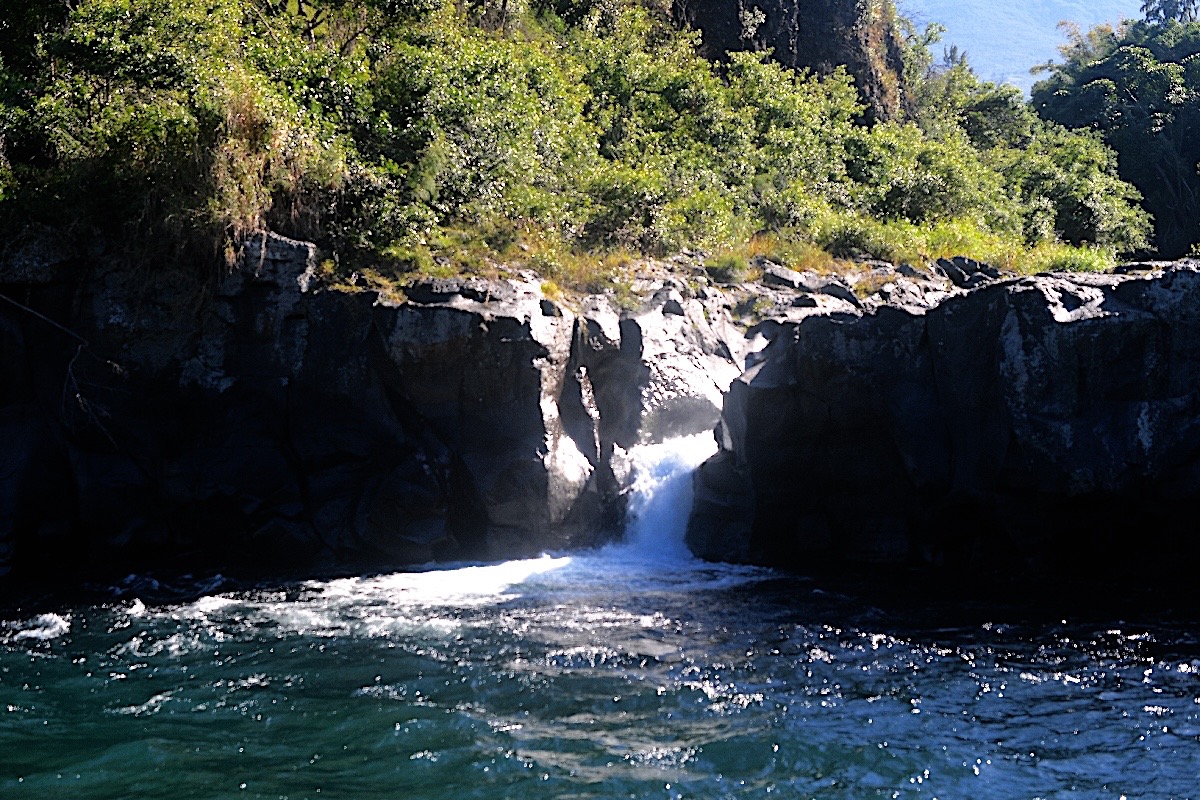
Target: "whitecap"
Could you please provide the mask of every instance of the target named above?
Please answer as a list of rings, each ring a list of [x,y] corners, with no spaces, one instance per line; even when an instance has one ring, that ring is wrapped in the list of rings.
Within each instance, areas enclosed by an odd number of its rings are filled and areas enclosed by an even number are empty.
[[[12,641],[32,640],[37,641],[47,641],[59,638],[69,633],[71,625],[69,616],[52,613],[46,613],[24,622],[10,623],[5,626],[15,631],[11,636]]]

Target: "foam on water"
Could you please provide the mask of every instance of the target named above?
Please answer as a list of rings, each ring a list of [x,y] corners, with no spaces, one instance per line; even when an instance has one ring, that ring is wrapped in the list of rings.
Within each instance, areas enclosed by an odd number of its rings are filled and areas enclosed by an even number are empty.
[[[128,591],[119,602],[0,622],[0,792],[3,798],[352,798],[360,800],[411,798],[740,797],[898,798],[1193,798],[1200,767],[1200,645],[1191,631],[1123,623],[946,625],[961,609],[922,611],[906,620],[770,571],[700,562],[683,548],[692,469],[713,447],[707,435],[636,449],[627,540],[590,552],[232,592],[170,605],[147,604]]]
[[[49,641],[63,636],[71,630],[70,617],[53,613],[47,613],[38,616],[30,620],[0,623],[0,641]]]
[[[623,540],[597,550],[480,565],[441,567],[378,576],[307,582],[301,594],[285,597],[236,594],[207,596],[176,611],[176,615],[198,619],[239,618],[249,625],[272,625],[281,630],[318,636],[357,635],[384,636],[422,629],[448,630],[456,626],[455,615],[445,611],[497,606],[519,599],[554,597],[574,602],[595,593],[716,590],[763,578],[771,573],[760,569],[704,563],[693,557],[683,543],[692,499],[692,472],[717,449],[712,434],[700,434],[632,448],[630,455],[634,479],[629,493],[628,528]]]

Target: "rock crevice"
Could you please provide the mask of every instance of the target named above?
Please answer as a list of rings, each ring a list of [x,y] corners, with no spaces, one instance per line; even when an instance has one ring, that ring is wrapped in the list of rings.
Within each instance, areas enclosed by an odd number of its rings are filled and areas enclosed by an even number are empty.
[[[333,291],[320,283],[313,246],[268,234],[248,242],[239,267],[211,288],[189,278],[182,267],[138,272],[98,257],[70,266],[31,267],[26,257],[0,270],[0,293],[23,300],[0,313],[0,365],[9,377],[0,395],[3,477],[0,493],[0,574],[87,576],[146,569],[278,571],[358,569],[449,558],[496,559],[594,544],[620,533],[626,487],[622,455],[639,442],[712,427],[720,413],[721,384],[737,376],[738,335],[718,294],[704,300],[670,277],[654,279],[635,310],[617,310],[605,296],[585,298],[577,310],[545,297],[535,276],[417,282],[402,303],[372,292]],[[84,347],[31,312],[62,322],[90,345]]]

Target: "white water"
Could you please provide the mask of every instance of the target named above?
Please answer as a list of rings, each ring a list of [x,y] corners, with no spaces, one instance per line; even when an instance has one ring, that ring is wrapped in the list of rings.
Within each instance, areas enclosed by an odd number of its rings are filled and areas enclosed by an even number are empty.
[[[702,562],[689,552],[684,542],[692,500],[692,475],[696,467],[717,451],[712,434],[700,434],[633,448],[629,454],[633,468],[625,539],[602,548],[566,555],[554,554],[493,564],[444,567],[372,577],[308,582],[302,594],[212,595],[178,609],[179,617],[201,620],[238,618],[250,627],[275,627],[279,632],[323,636],[353,635],[387,636],[419,629],[454,627],[463,610],[502,605],[522,598],[553,599],[573,603],[597,594],[700,591],[728,588],[773,574],[768,570]]]
[[[960,608],[943,606],[899,616],[764,570],[700,563],[683,546],[693,468],[713,449],[706,435],[637,449],[627,540],[596,551],[215,595],[182,605],[149,605],[135,599],[0,622],[0,797],[97,800],[121,797],[388,800],[427,798],[732,798],[776,796],[845,800],[919,798],[1193,798],[1200,767],[1200,646],[1191,630],[1102,619],[1069,624],[969,622]]]
[[[628,511],[630,519],[623,551],[632,557],[664,564],[672,563],[687,564],[694,560],[683,542],[693,499],[692,478],[694,470],[718,450],[712,433],[703,433],[688,437],[673,439],[660,444],[642,445],[630,453],[634,467],[634,478]]]
[[[70,617],[57,614],[50,613],[40,615],[30,620],[10,622],[0,622],[0,642],[12,641],[17,642],[24,640],[29,641],[49,641],[67,634],[70,630]]]

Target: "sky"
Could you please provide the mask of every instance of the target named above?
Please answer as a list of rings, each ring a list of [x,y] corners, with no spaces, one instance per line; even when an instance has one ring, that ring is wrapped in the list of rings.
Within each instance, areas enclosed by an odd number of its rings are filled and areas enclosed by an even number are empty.
[[[1059,61],[1057,47],[1066,40],[1057,26],[1061,20],[1070,20],[1085,28],[1101,23],[1140,17],[1141,0],[981,0],[896,0],[901,12],[919,23],[940,22],[948,28],[941,45],[956,45],[967,53],[968,61],[980,77],[991,81],[1012,83],[1027,92],[1037,77],[1028,74],[1031,67],[1053,59]],[[935,56],[940,54],[940,45],[935,47]]]

